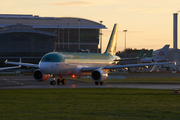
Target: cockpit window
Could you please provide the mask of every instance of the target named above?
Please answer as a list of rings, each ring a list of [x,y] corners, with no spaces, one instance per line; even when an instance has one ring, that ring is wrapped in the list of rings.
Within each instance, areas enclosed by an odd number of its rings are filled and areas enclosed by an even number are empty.
[[[47,62],[58,62],[58,60],[54,58],[43,58],[42,61]]]
[[[45,61],[50,61],[52,59],[50,58],[45,58]]]
[[[64,60],[64,59],[60,54],[56,53],[51,53],[47,54],[43,57],[41,61],[44,62],[63,62]]]

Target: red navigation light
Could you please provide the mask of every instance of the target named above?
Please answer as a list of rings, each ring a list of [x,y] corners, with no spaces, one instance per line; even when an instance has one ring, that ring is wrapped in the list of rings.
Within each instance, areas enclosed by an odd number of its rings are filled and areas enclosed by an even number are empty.
[[[72,78],[75,78],[75,75],[72,75]]]

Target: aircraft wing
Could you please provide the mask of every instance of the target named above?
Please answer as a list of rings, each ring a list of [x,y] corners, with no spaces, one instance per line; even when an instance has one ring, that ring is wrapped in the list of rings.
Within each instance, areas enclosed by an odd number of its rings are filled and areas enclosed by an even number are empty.
[[[22,66],[16,66],[12,67],[8,67],[0,68],[0,70],[4,70],[11,69],[20,68]]]
[[[118,60],[113,60],[116,61],[123,61],[130,60],[134,60],[143,59],[141,58],[137,58],[139,57],[135,58],[122,58]]]
[[[134,64],[120,65],[109,66],[97,67],[84,67],[80,70],[83,72],[96,70],[94,69],[114,69],[123,68],[138,67],[147,66],[158,65],[162,65],[169,64],[169,62],[164,62],[162,63],[153,63],[139,64]]]
[[[17,65],[21,66],[25,66],[30,67],[39,68],[39,65],[37,64],[26,63],[16,62],[10,62],[6,60],[5,63],[6,64]]]

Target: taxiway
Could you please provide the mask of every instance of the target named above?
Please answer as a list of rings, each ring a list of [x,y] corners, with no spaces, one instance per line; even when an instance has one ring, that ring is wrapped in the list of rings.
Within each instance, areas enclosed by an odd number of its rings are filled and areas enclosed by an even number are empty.
[[[32,76],[0,76],[0,89],[44,89],[61,88],[135,88],[152,89],[178,89],[180,88],[180,84],[147,84],[127,83],[106,83],[106,81],[104,85],[96,85],[93,83],[87,83],[78,81],[70,80],[67,79],[66,84],[67,85],[49,85],[49,80],[42,82],[38,82],[34,80]]]

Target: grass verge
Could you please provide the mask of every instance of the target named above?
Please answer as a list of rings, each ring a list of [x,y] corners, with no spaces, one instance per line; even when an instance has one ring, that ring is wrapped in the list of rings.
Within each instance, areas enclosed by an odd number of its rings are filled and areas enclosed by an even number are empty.
[[[47,120],[52,119],[88,119],[92,120],[119,119],[136,119],[140,120],[153,119],[179,119],[180,115],[180,111],[179,110],[180,106],[179,102],[180,98],[180,94],[174,94],[172,90],[162,90],[140,89],[132,89],[110,88],[77,88],[75,89],[48,89],[14,90],[0,90],[0,97],[1,95],[0,104],[0,119],[4,120],[15,119],[43,119]]]
[[[133,78],[118,79],[107,79],[106,78],[105,83],[163,83],[167,84],[169,83],[176,84],[180,84],[180,78],[162,78],[164,77],[160,78],[162,77],[156,78],[152,78],[146,77],[148,78],[144,77],[146,78],[138,78],[134,77],[136,78],[131,77]],[[83,82],[91,83],[94,82],[91,78],[79,78],[81,79],[73,78],[75,79],[70,79],[73,80]]]

